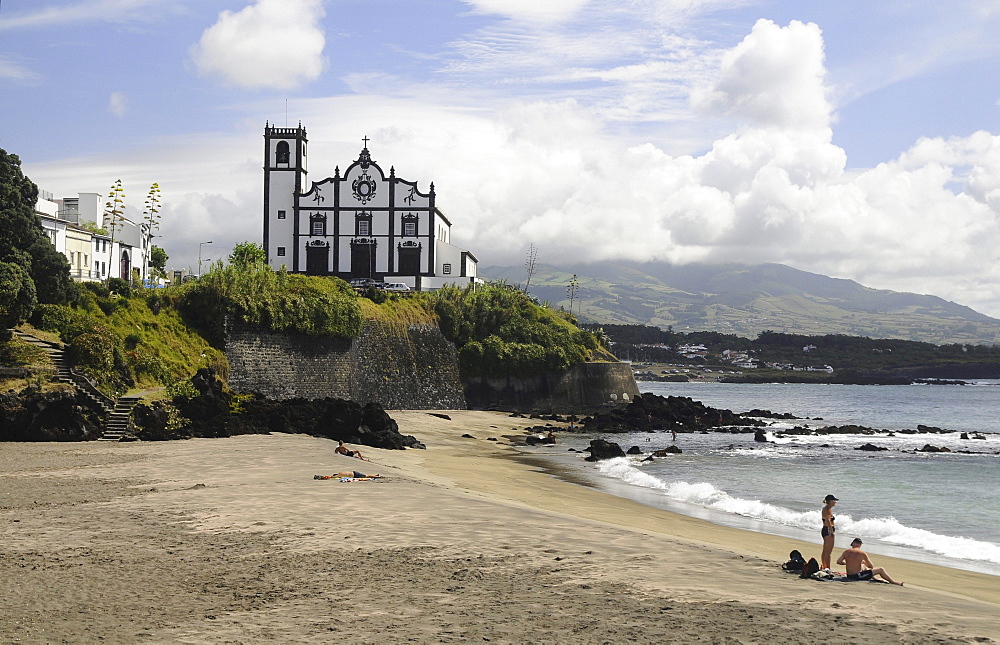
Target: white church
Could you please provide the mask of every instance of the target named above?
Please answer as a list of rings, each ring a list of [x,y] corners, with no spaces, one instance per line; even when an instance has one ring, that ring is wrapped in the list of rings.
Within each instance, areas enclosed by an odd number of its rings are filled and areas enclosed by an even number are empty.
[[[427,193],[421,192],[415,182],[396,177],[394,168],[390,168],[388,176],[370,156],[367,136],[359,157],[341,175],[339,165],[332,176],[313,183],[307,180],[307,135],[304,127],[282,128],[265,125],[263,244],[270,266],[276,269],[285,266],[290,272],[341,277],[346,280],[364,278],[387,282],[401,282],[416,290],[430,290],[451,283],[463,286],[477,281],[477,260],[473,254],[451,244],[451,223],[437,207],[433,182]]]

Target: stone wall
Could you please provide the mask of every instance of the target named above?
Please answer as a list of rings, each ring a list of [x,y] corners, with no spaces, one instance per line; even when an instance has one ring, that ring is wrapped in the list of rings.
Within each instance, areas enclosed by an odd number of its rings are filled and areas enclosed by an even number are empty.
[[[275,400],[337,398],[364,403],[376,402],[386,409],[464,409],[468,407],[526,411],[576,413],[639,393],[629,365],[621,363],[582,363],[562,373],[526,378],[460,380],[456,349],[434,325],[396,326],[366,320],[359,338],[347,340],[287,333],[262,332],[254,328],[231,323],[227,325],[225,351],[230,365],[229,384],[237,392],[257,392]]]
[[[366,320],[359,338],[347,340],[297,334],[265,332],[239,324],[227,324],[225,352],[230,365],[229,384],[235,391],[256,392],[277,400],[296,398],[315,399],[327,397],[352,400],[362,404],[375,401],[387,409],[464,409],[466,404],[458,371],[457,355],[453,344],[447,341],[436,326],[422,325],[398,326]]]
[[[499,379],[477,378],[465,380],[465,394],[470,407],[528,412],[576,413],[626,398],[630,399],[639,392],[630,366],[623,363],[580,363],[561,373],[527,378],[513,378]]]

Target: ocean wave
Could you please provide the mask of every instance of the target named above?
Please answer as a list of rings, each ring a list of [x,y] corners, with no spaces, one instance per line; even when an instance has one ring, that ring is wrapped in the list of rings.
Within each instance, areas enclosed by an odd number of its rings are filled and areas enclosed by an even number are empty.
[[[726,513],[795,528],[818,531],[822,523],[819,510],[797,511],[759,501],[735,497],[707,482],[668,481],[645,472],[635,466],[634,462],[628,458],[617,458],[598,462],[598,470],[603,474],[634,486],[661,491],[672,500],[695,505]],[[905,526],[892,517],[854,519],[849,515],[837,513],[838,533],[876,540],[884,543],[920,549],[950,558],[981,561],[1000,564],[1000,545],[968,538],[941,535],[926,530]]]

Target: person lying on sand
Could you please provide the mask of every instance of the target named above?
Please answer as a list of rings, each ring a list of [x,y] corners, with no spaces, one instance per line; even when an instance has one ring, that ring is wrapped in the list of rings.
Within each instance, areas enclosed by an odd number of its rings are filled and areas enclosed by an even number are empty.
[[[851,543],[851,548],[845,551],[837,561],[837,564],[846,566],[847,580],[856,581],[870,580],[877,575],[892,584],[903,586],[903,582],[895,582],[882,567],[874,568],[867,554],[860,548],[863,542],[860,538],[855,538]]]
[[[367,475],[358,471],[344,471],[329,475],[315,475],[313,479],[360,479],[367,480],[381,478],[380,474]]]
[[[367,460],[361,455],[360,451],[354,451],[350,450],[345,446],[343,441],[339,441],[339,445],[335,450],[336,453],[351,457],[357,458],[361,460]]]

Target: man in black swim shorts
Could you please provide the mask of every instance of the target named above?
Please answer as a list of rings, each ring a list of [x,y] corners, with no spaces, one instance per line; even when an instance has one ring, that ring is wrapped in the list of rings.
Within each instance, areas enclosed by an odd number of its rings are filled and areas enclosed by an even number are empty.
[[[897,582],[890,577],[882,567],[874,568],[867,554],[861,548],[863,541],[859,538],[855,538],[851,543],[851,548],[845,551],[837,561],[837,564],[846,566],[847,580],[856,581],[870,580],[877,575],[886,581],[892,584],[903,586],[903,582]]]

